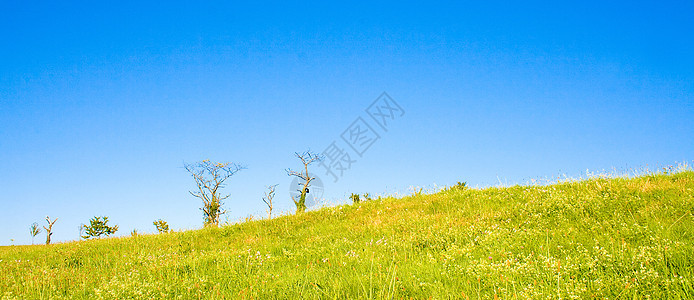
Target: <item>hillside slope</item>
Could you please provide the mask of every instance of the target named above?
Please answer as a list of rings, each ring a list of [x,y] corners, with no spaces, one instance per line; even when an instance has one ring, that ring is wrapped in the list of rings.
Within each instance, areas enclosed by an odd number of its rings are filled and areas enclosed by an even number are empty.
[[[430,195],[414,195],[398,199],[383,198],[354,205],[345,205],[269,220],[251,221],[230,226],[166,234],[97,240],[44,246],[13,246],[0,248],[0,299],[52,298],[215,298],[469,298],[475,299],[576,298],[694,298],[694,171],[673,174],[657,174],[637,178],[596,179],[543,186],[521,186],[480,189],[454,188]]]

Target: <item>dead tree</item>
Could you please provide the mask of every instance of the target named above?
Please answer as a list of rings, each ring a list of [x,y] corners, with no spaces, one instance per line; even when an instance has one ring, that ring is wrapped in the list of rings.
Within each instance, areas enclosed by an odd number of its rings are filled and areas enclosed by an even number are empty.
[[[79,229],[79,238],[82,239],[83,239],[83,235],[86,225],[82,223],[79,226],[78,231]]]
[[[52,221],[50,219],[47,215],[46,218],[46,220],[48,224],[48,227],[44,226],[42,227],[46,230],[47,240],[46,238],[46,243],[47,245],[50,244],[51,240],[52,232],[52,227],[54,224],[58,219],[58,218]]]
[[[202,208],[205,226],[212,226],[217,227],[219,224],[220,216],[226,212],[222,207],[222,201],[228,198],[230,195],[221,196],[220,189],[224,187],[224,182],[239,171],[246,168],[237,164],[227,162],[223,163],[211,162],[209,159],[191,164],[184,164],[185,169],[191,174],[195,181],[197,186],[197,191],[188,191],[195,197],[200,198],[203,202]]]
[[[292,199],[295,204],[297,209],[296,212],[299,213],[306,211],[306,205],[305,203],[306,197],[309,192],[309,188],[312,180],[316,178],[310,176],[308,171],[308,167],[311,163],[322,160],[321,156],[315,153],[308,151],[305,152],[300,154],[295,152],[295,156],[300,159],[304,167],[304,170],[300,172],[293,171],[290,169],[285,170],[289,176],[295,176],[303,182],[300,182],[301,188],[297,190],[300,193],[298,199]]]
[[[268,207],[268,219],[272,219],[271,218],[273,207],[273,199],[275,195],[275,191],[278,184],[276,184],[267,187],[268,191],[265,192],[265,195],[262,200],[263,200]]]

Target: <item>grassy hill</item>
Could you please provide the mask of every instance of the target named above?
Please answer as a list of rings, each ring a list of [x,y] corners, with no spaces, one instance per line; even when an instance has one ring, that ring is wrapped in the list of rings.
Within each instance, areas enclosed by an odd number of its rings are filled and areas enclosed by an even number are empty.
[[[402,198],[382,198],[353,205],[345,205],[269,220],[250,221],[230,226],[166,234],[96,240],[44,246],[12,246],[0,248],[0,299],[57,298],[178,298],[185,299],[208,298],[426,298],[515,299],[538,298],[570,299],[603,298],[694,298],[694,172],[686,171],[673,174],[655,174],[634,178],[594,179],[543,186],[473,189],[458,187],[427,195],[417,194]]]

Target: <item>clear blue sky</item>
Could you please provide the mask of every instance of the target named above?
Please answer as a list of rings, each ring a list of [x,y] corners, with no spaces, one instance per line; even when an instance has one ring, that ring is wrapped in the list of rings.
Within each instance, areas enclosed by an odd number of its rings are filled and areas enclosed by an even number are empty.
[[[374,125],[380,137],[352,166],[336,184],[324,175],[326,201],[338,203],[352,192],[379,194],[408,193],[411,186],[429,187],[465,181],[476,187],[563,175],[577,177],[589,170],[655,167],[694,159],[694,20],[694,4],[690,1],[617,2],[585,1],[569,4],[561,2],[429,2],[418,4],[400,2],[334,4],[301,2],[260,3],[254,6],[225,2],[203,4],[179,3],[31,1],[1,1],[0,14],[0,245],[31,243],[29,227],[32,222],[43,224],[46,215],[59,218],[54,228],[54,241],[76,240],[79,224],[96,215],[107,215],[125,236],[135,227],[141,232],[154,232],[153,220],[163,218],[175,229],[201,228],[200,202],[186,192],[195,186],[181,165],[203,159],[238,162],[249,167],[232,178],[226,190],[233,195],[226,202],[229,221],[266,214],[261,199],[265,185],[280,183],[276,200],[279,212],[292,210],[286,168],[300,167],[292,153],[308,149],[322,151],[359,117],[374,124],[364,110],[385,90],[406,113],[389,123],[388,132]]]

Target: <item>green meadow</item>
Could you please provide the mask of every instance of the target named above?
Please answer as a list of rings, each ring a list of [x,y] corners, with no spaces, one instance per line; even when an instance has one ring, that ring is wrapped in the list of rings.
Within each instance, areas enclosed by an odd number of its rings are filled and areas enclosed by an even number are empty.
[[[216,228],[118,238],[109,238],[49,245],[0,247],[0,299],[155,299],[162,298],[185,299],[342,299],[346,298],[387,299],[681,299],[694,298],[694,172],[687,170],[681,172],[650,174],[637,177],[595,178],[551,184],[473,189],[459,185],[431,194],[416,193],[402,198],[382,197],[355,204],[327,207],[295,215],[280,216],[269,220],[252,220]]]

